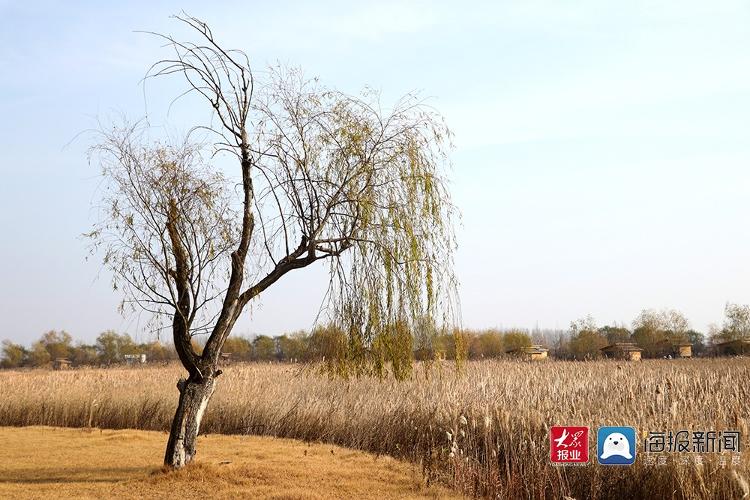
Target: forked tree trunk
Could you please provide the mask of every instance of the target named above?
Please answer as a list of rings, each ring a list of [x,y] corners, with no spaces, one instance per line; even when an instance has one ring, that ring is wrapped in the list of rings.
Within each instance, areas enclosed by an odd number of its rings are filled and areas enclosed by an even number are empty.
[[[201,381],[195,381],[191,377],[186,380],[182,379],[177,384],[180,394],[179,403],[172,423],[164,460],[166,466],[174,468],[181,468],[191,462],[196,453],[196,442],[202,418],[215,389],[215,376],[206,377]]]

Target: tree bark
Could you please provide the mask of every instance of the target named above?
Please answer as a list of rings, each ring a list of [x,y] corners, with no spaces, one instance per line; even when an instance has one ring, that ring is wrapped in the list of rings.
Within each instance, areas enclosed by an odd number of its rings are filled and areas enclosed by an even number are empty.
[[[196,443],[202,418],[215,389],[216,375],[207,376],[200,380],[195,379],[192,375],[186,380],[181,378],[177,385],[180,392],[179,403],[171,427],[164,460],[165,465],[172,468],[181,468],[191,462],[196,453]]]

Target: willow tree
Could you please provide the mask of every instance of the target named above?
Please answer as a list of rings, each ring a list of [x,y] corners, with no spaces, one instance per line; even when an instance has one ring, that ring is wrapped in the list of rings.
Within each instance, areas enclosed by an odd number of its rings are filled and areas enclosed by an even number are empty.
[[[439,114],[413,96],[407,96],[386,112],[379,106],[379,97],[370,91],[354,97],[303,78],[298,71],[272,70],[257,79],[244,52],[222,48],[207,25],[193,17],[178,17],[196,37],[191,42],[160,34],[173,55],[150,68],[148,77],[180,77],[198,100],[212,109],[212,124],[194,127],[214,135],[212,155],[188,141],[176,145],[149,142],[142,126],[108,128],[92,151],[104,174],[103,216],[91,234],[97,248],[103,248],[105,264],[112,268],[116,286],[125,292],[124,304],[147,310],[168,328],[187,376],[178,382],[179,398],[165,455],[165,465],[179,468],[193,460],[201,419],[217,384],[220,353],[237,320],[250,303],[287,274],[319,262],[327,264],[330,278],[322,309],[347,338],[339,354],[345,365],[408,376],[413,349],[408,331],[415,318],[431,317],[440,325],[453,310],[452,252],[455,246],[452,228],[453,210],[444,176],[450,134]],[[237,167],[233,173],[213,165],[217,154],[228,155]],[[193,336],[205,334],[203,350],[195,350]]]

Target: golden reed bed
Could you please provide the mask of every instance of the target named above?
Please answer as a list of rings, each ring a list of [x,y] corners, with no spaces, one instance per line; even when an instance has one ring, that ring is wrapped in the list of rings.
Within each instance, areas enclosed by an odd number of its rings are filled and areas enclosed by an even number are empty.
[[[541,362],[489,361],[468,363],[458,377],[452,364],[417,366],[411,379],[405,382],[367,378],[330,379],[313,368],[298,365],[240,364],[227,367],[201,427],[204,433],[261,434],[324,442],[407,459],[420,464],[428,480],[440,480],[471,494],[503,498],[739,498],[749,492],[750,359],[655,360],[636,363],[609,361],[587,362]],[[176,382],[181,372],[177,366],[159,367],[73,370],[67,371],[0,371],[0,426],[38,425],[166,430],[177,401]],[[670,454],[666,464],[652,465],[640,457],[632,467],[556,467],[549,465],[549,425],[631,425],[639,431],[715,430],[734,429],[741,431],[743,448],[740,463],[720,465],[717,454],[704,454],[703,464],[682,463],[683,457]]]

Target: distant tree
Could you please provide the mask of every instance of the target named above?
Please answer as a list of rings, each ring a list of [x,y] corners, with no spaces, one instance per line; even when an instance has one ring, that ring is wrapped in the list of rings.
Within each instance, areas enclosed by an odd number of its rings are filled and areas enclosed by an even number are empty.
[[[595,319],[590,315],[585,316],[587,317],[580,318],[571,322],[570,327],[570,331],[572,334],[576,334],[582,331],[597,331],[598,329]]]
[[[99,334],[96,340],[96,347],[98,358],[102,363],[109,364],[118,362],[120,358],[119,343],[119,336],[114,330],[108,330]]]
[[[276,359],[276,344],[271,337],[264,335],[260,335],[255,338],[252,343],[253,349],[253,359],[257,361],[271,361]]]
[[[5,368],[17,368],[22,366],[27,362],[28,352],[21,344],[15,344],[9,340],[4,340],[2,343],[2,360],[0,360],[0,367]]]
[[[372,373],[382,376],[390,369],[397,380],[403,380],[411,376],[413,353],[413,338],[407,322],[399,321],[387,325],[385,331],[373,342],[368,354],[365,350],[365,356],[371,356]],[[360,368],[359,375],[369,369],[365,366]],[[363,343],[357,348],[364,351],[365,347]],[[349,339],[356,339],[356,336],[350,334]],[[459,340],[458,345],[460,350],[462,345]]]
[[[151,342],[146,343],[139,346],[140,351],[147,355],[147,361],[162,361],[177,360],[177,354],[173,347],[168,346],[156,340]]]
[[[47,366],[51,360],[51,357],[45,345],[42,341],[38,341],[33,343],[28,355],[29,362],[30,366],[39,367]]]
[[[414,346],[414,354],[415,358],[421,361],[435,360],[437,354],[436,341],[438,334],[438,328],[433,319],[427,315],[423,315],[416,319],[413,326]]]
[[[624,327],[612,326],[607,325],[602,327],[598,330],[600,335],[604,336],[609,344],[620,342],[630,342],[632,334],[631,331]]]
[[[532,334],[532,339],[533,343],[551,347],[554,351],[555,346],[559,341],[561,335],[566,336],[567,332],[563,330],[553,329],[537,329],[536,333]]]
[[[452,335],[451,335],[446,332],[437,333],[433,341],[433,356],[439,360],[452,360],[455,352],[455,340]]]
[[[593,330],[583,330],[570,339],[570,354],[575,359],[594,359],[600,357],[601,353],[601,349],[609,344],[606,338],[597,331]]]
[[[143,354],[139,344],[138,344],[127,334],[123,334],[123,339],[121,347],[121,353],[123,356],[128,355],[138,355]]]
[[[658,355],[662,352],[659,344],[663,339],[663,335],[658,330],[654,330],[646,326],[640,326],[633,329],[633,339],[637,345],[643,349],[643,353],[645,357],[653,357]]]
[[[643,310],[633,322],[633,338],[644,351],[644,356],[653,357],[664,355],[664,347],[670,343],[683,342],[687,341],[687,333],[690,326],[688,320],[678,311],[665,309],[661,311],[649,310]]]
[[[565,333],[559,332],[556,337],[552,346],[552,353],[556,358],[563,359],[572,359],[572,354],[570,348],[570,339],[569,332]]]
[[[686,332],[687,343],[688,342],[692,344],[692,351],[694,355],[698,355],[702,354],[706,351],[705,342],[705,338],[703,334],[691,329]]]
[[[606,337],[601,334],[593,317],[589,316],[571,322],[570,329],[571,334],[570,341],[570,352],[573,358],[578,359],[593,359],[600,356],[600,349],[608,344]]]
[[[469,334],[459,329],[454,329],[450,331],[443,331],[436,334],[433,343],[433,358],[437,359],[454,360],[461,359],[463,353],[468,352],[469,343],[470,339]]]
[[[131,337],[126,334],[119,334],[112,330],[108,330],[103,332],[97,337],[95,346],[100,362],[107,364],[118,363],[122,361],[125,354],[136,354],[137,348]]]
[[[472,360],[476,359],[480,359],[484,358],[484,352],[483,347],[479,339],[479,333],[472,331],[467,332],[468,340],[468,358]]]
[[[687,333],[690,329],[690,323],[684,315],[678,311],[674,310],[667,310],[662,311],[663,325],[665,332],[667,341],[671,343],[676,343],[685,342],[688,340]]]
[[[305,355],[306,345],[306,337],[305,332],[298,332],[288,335],[285,334],[276,338],[278,356],[280,360],[285,361],[295,360],[299,361],[303,359]]]
[[[225,353],[231,353],[232,359],[240,361],[250,361],[253,356],[253,344],[246,338],[239,336],[230,336],[226,341],[221,351]]]
[[[328,361],[337,360],[343,357],[347,347],[347,336],[343,329],[331,323],[327,325],[319,325],[314,328],[311,334],[309,342],[309,350],[311,359]]]
[[[750,305],[746,305],[727,303],[725,306],[725,317],[722,328],[713,326],[710,333],[711,341],[714,344],[736,340],[750,338]]]
[[[520,330],[509,330],[503,336],[503,343],[506,351],[512,350],[532,345],[532,339],[528,332]]]
[[[99,361],[96,346],[79,343],[75,347],[71,348],[70,356],[70,360],[75,366],[94,365],[98,364]]]
[[[59,358],[70,358],[72,347],[72,336],[68,333],[64,331],[58,331],[52,330],[47,332],[41,337],[40,341],[47,351],[52,360]]]
[[[505,353],[502,333],[496,330],[487,330],[472,336],[469,347],[469,357],[474,359],[481,358],[496,358]]]

